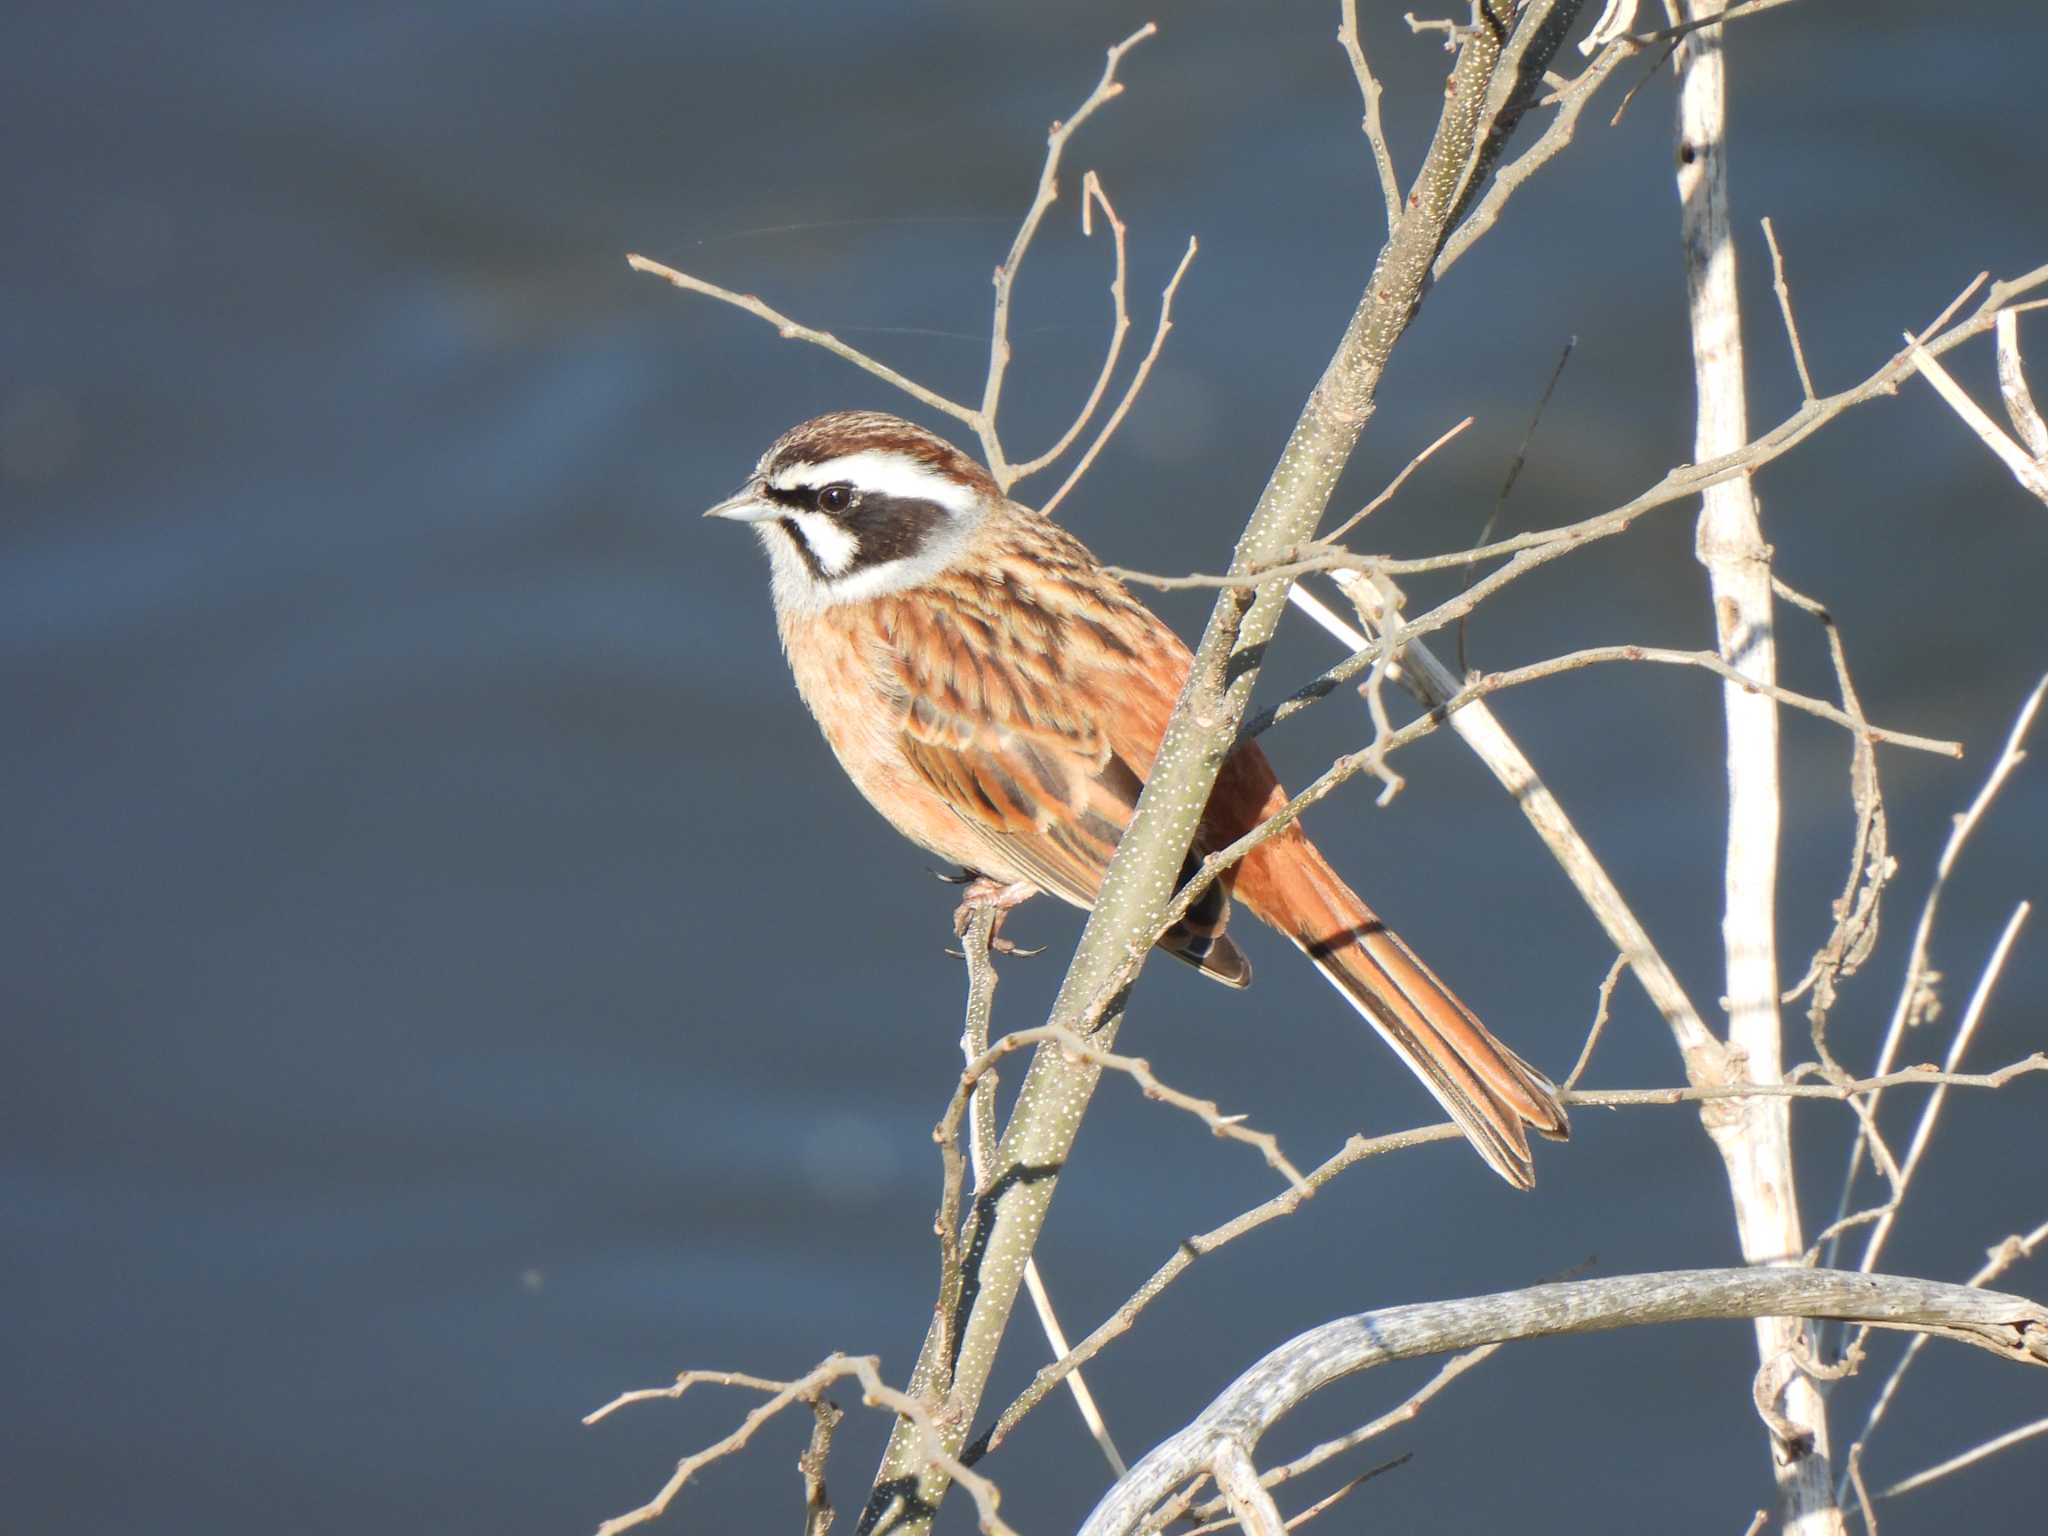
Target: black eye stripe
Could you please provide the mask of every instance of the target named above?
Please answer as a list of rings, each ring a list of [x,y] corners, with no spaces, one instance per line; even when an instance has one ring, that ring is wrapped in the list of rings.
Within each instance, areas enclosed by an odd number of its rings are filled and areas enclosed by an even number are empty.
[[[933,532],[952,517],[947,508],[936,501],[855,490],[852,504],[840,512],[821,511],[818,498],[826,486],[767,486],[762,493],[778,505],[831,518],[855,538],[857,551],[851,564],[840,576],[914,556],[926,546]],[[818,559],[794,517],[780,520],[797,544],[803,558],[814,576],[823,577]]]
[[[841,520],[858,538],[858,550],[853,569],[882,564],[914,556],[924,548],[934,531],[950,520],[948,510],[938,503],[920,498],[883,496],[871,492],[860,494]]]

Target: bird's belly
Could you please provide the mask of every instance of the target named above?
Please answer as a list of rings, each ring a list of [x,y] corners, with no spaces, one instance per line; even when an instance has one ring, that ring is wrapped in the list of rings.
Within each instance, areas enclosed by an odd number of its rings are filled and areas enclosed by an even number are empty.
[[[932,786],[910,766],[903,751],[901,702],[887,694],[855,651],[839,647],[791,646],[788,653],[798,689],[839,763],[860,793],[903,836],[941,859],[1009,882],[1027,878],[1003,860],[998,850],[960,818]]]

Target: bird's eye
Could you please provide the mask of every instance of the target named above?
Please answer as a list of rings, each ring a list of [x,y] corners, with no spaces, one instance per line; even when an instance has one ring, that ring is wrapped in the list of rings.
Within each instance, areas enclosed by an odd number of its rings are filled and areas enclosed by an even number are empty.
[[[854,497],[853,489],[848,484],[838,483],[823,487],[817,494],[817,505],[820,510],[827,513],[840,513],[846,511],[852,504]]]

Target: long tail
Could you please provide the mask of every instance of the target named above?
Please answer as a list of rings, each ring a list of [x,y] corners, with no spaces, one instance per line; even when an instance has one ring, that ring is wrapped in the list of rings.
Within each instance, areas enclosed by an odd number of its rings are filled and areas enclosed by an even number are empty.
[[[1525,1125],[1552,1139],[1568,1139],[1568,1121],[1551,1082],[1493,1036],[1422,961],[1346,885],[1305,837],[1282,835],[1253,851],[1239,868],[1234,894],[1257,916],[1293,940],[1423,1082],[1495,1172],[1520,1189],[1533,1186],[1534,1172]]]

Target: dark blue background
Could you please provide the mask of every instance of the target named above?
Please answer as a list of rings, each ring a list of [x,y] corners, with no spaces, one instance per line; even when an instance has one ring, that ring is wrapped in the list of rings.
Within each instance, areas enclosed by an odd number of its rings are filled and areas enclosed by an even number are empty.
[[[1106,46],[1152,13],[1132,5],[189,5],[15,4],[1,22],[0,481],[5,1067],[0,1093],[0,1525],[9,1530],[574,1532],[636,1502],[751,1404],[717,1390],[580,1429],[581,1412],[690,1365],[793,1375],[840,1347],[906,1375],[930,1310],[937,1163],[927,1133],[957,1072],[959,970],[939,952],[950,897],[845,785],[789,688],[750,541],[696,519],[779,430],[819,409],[899,404],[880,384],[745,317],[626,271],[633,248],[760,294],[959,395],[979,389],[989,279],[1034,182],[1044,128],[1086,92]],[[1203,240],[1158,376],[1064,519],[1111,561],[1217,569],[1358,291],[1382,231],[1353,83],[1320,4],[1171,6],[1070,164],[1100,170],[1131,229],[1135,348],[1187,233]],[[1860,379],[1982,267],[2005,276],[2048,259],[2037,106],[2048,22],[2029,0],[1829,7],[1815,0],[1735,30],[1732,160],[1759,431],[1798,404],[1755,219],[1775,215],[1820,387]],[[1363,535],[1371,548],[1430,553],[1474,538],[1560,346],[1580,340],[1507,514],[1516,529],[1592,514],[1689,456],[1691,398],[1664,78],[1605,128],[1630,66],[1559,162],[1433,296],[1401,349],[1344,496],[1353,506],[1458,416],[1480,420]],[[1874,719],[1969,742],[1967,762],[1884,754],[1901,873],[1878,956],[1835,1015],[1837,1048],[1862,1063],[1884,1025],[1935,853],[2048,655],[2048,518],[1917,381],[1847,419],[1759,477],[1779,571],[1841,617]],[[1718,1164],[1690,1111],[1584,1112],[1521,1197],[1448,1144],[1354,1172],[1296,1217],[1199,1264],[1093,1372],[1128,1452],[1168,1433],[1260,1351],[1339,1311],[1531,1283],[1597,1255],[1597,1273],[1727,1263],[1736,1254]],[[1336,1519],[1390,1528],[1740,1530],[1769,1493],[1748,1328],[1729,1324],[1520,1347],[1491,1362],[1371,1454],[1417,1453]],[[1493,783],[1448,735],[1407,753],[1408,790],[1384,812],[1355,784],[1311,820],[1334,859],[1506,1037],[1557,1072],[1571,1063],[1608,955],[1593,924]],[[1705,1008],[1719,992],[1719,697],[1703,674],[1608,669],[1541,684],[1499,704]],[[1299,1160],[1430,1116],[1427,1100],[1284,947],[1250,936],[1261,984],[1243,997],[1154,966],[1123,1038],[1173,1081],[1249,1113]],[[1106,1083],[1040,1254],[1072,1328],[1084,1332],[1190,1234],[1273,1191],[1257,1158]],[[1475,621],[1473,661],[1499,668],[1586,643],[1709,641],[1686,507],[1518,586]],[[2045,1216],[2040,1082],[1953,1103],[1888,1265],[1962,1278],[1988,1244]],[[1021,454],[1063,425],[1099,357],[1106,255],[1062,202],[1023,273],[1007,424]],[[2044,1381],[1947,1346],[1930,1350],[1867,1458],[1883,1483],[2048,1409]],[[1783,941],[1788,983],[1820,940],[1848,852],[1845,738],[1788,715]],[[1953,1017],[2013,902],[2039,890],[2048,782],[2029,764],[1959,868],[1935,952]],[[1020,1530],[1069,1529],[1104,1478],[1064,1401],[1040,1411],[990,1465]],[[2037,1531],[2048,1452],[2041,1441],[1886,1510],[1885,1530]],[[690,1488],[672,1530],[796,1527],[795,1419]],[[1402,166],[1416,165],[1446,59],[1373,3],[1364,19]],[[2034,934],[2014,958],[1972,1063],[2039,1048],[2048,969]],[[1628,983],[1593,1082],[1677,1082],[1669,1036]],[[1015,921],[1052,954],[1004,969],[1002,1023],[1039,1020],[1078,920],[1041,902]],[[1270,741],[1296,782],[1362,738],[1348,695]],[[1810,1228],[1832,1214],[1848,1116],[1798,1112]],[[1285,1442],[1369,1417],[1406,1385],[1390,1372],[1330,1394]],[[855,1411],[832,1468],[841,1507],[859,1504],[885,1426]],[[1334,655],[1290,619],[1267,674],[1273,698]],[[1786,613],[1788,682],[1831,686],[1818,633]],[[1021,1329],[998,1367],[997,1402],[1044,1358]],[[1837,1391],[1839,1441],[1861,1425],[1869,1376]],[[1988,340],[1953,365],[1990,401]],[[1208,602],[1177,594],[1159,607],[1191,633]],[[2022,322],[2048,397],[2048,322]]]

